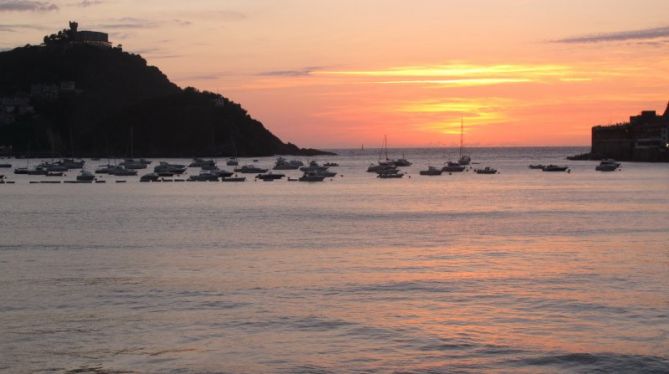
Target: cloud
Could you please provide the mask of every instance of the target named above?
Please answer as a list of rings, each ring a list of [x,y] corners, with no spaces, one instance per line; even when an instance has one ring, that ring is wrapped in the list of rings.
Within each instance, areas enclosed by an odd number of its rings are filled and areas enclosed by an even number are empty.
[[[123,17],[111,20],[109,22],[96,25],[96,27],[106,29],[138,29],[158,27],[158,23],[149,20],[131,17]]]
[[[54,11],[59,9],[57,5],[53,3],[40,1],[22,0],[0,0],[0,12],[7,11],[18,11],[16,12],[25,11],[41,12],[44,11]]]
[[[258,73],[257,75],[262,76],[289,77],[302,77],[309,76],[313,73],[318,70],[322,70],[324,67],[314,66],[305,67],[300,69],[294,70],[283,70],[267,71]]]
[[[104,2],[101,0],[83,0],[78,3],[78,6],[82,7],[86,7],[98,5],[102,4]]]
[[[19,29],[41,30],[47,30],[47,28],[40,26],[25,24],[0,24],[0,32],[15,32],[21,30]]]
[[[571,44],[592,43],[611,42],[643,40],[663,38],[669,37],[669,26],[664,27],[650,28],[647,29],[631,30],[607,33],[584,35],[560,39],[554,41],[552,42],[559,43]]]

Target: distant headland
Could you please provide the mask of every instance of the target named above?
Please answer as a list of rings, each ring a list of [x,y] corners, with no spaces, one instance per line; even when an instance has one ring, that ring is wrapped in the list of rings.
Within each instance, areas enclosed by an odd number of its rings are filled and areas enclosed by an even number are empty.
[[[603,126],[596,126],[592,128],[591,152],[567,158],[574,160],[598,160],[608,158],[624,161],[669,162],[669,103],[663,115],[659,115],[653,110],[642,111],[639,115],[631,116],[629,122]]]
[[[181,88],[170,81],[157,67],[149,66],[141,56],[123,51],[121,45],[113,46],[105,32],[79,30],[78,22],[70,22],[69,28],[44,37],[40,45],[28,45],[0,53],[0,155],[30,156],[153,157],[230,156],[265,156],[277,154],[308,155],[330,154],[319,150],[300,148],[290,143],[284,143],[250,115],[240,105],[217,93],[200,91],[193,87]]]

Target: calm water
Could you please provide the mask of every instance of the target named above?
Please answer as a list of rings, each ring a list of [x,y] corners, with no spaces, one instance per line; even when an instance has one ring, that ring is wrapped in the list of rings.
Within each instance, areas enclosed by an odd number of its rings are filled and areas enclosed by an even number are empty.
[[[669,165],[625,163],[621,172],[596,173],[595,162],[567,162],[563,158],[582,149],[479,149],[472,152],[474,160],[500,169],[501,175],[460,174],[435,177],[418,176],[418,169],[445,161],[442,150],[406,150],[411,178],[380,181],[364,171],[375,155],[352,151],[319,160],[340,162],[342,176],[320,184],[277,182],[141,184],[129,176],[127,184],[69,185],[30,185],[27,181],[45,178],[9,175],[17,184],[0,186],[0,372],[159,372],[163,373],[238,372],[320,373],[341,372],[669,372]],[[528,163],[569,163],[573,173],[545,173],[527,168]],[[270,166],[273,159],[263,158],[257,164]],[[25,166],[25,160],[13,161],[16,166]]]

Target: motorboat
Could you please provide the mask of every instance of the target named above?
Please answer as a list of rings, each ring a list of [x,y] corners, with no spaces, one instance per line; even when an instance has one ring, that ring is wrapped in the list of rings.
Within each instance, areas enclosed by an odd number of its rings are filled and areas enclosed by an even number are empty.
[[[14,174],[28,174],[28,168],[24,167],[22,167],[14,169]]]
[[[380,173],[376,176],[379,178],[384,179],[390,179],[401,178],[406,174],[397,172],[393,173],[389,173],[387,172],[385,173]]]
[[[57,163],[69,169],[80,169],[84,167],[85,161],[83,160],[77,160],[66,158],[62,160]]]
[[[529,164],[529,169],[542,169],[547,165],[539,164],[531,164],[530,166]]]
[[[438,176],[442,174],[442,170],[438,168],[432,166],[428,166],[427,170],[422,170],[418,173],[421,175],[428,176]]]
[[[601,171],[606,172],[615,171],[620,168],[621,164],[618,162],[614,160],[610,159],[607,159],[600,161],[600,164],[596,166],[595,170],[597,171]]]
[[[463,172],[466,168],[467,167],[456,162],[454,162],[448,161],[446,165],[442,168],[442,172],[450,172],[448,173],[455,172]]]
[[[234,176],[236,177],[227,177],[221,178],[221,182],[244,182],[246,179],[246,177],[240,177]]]
[[[254,165],[245,165],[240,168],[233,169],[235,170],[233,171],[238,172],[246,174],[252,174],[265,173],[269,170],[267,169],[263,169],[258,167]]]
[[[185,165],[177,164],[172,164],[165,162],[160,161],[159,165],[158,165],[154,167],[154,172],[159,173],[172,173],[172,175],[179,175],[183,174],[186,170],[186,166]]]
[[[195,167],[200,168],[203,170],[213,170],[217,169],[216,162],[213,160],[205,160],[197,158],[195,158],[189,165],[189,167]]]
[[[232,176],[235,173],[222,169],[218,169],[214,171],[211,172],[215,172],[219,177],[223,177],[223,178]]]
[[[305,172],[309,172],[324,171],[328,169],[328,167],[327,166],[323,166],[319,164],[315,161],[311,161],[308,166],[304,166],[299,168],[299,170]]]
[[[232,157],[226,161],[226,165],[231,166],[238,166],[238,160],[236,158]]]
[[[328,167],[339,167],[339,164],[335,162],[326,162],[328,163],[324,163],[323,166]]]
[[[155,182],[159,180],[160,176],[156,173],[149,173],[142,175],[140,178],[140,182]]]
[[[458,163],[463,166],[469,165],[471,162],[471,157],[467,155],[464,155],[459,158]]]
[[[285,177],[285,174],[275,174],[271,172],[264,174],[260,174],[256,175],[256,178],[264,181],[268,181],[280,179]]]
[[[95,175],[85,170],[82,170],[78,176],[76,178],[77,182],[84,183],[90,183],[94,181],[95,179]]]
[[[128,169],[124,167],[120,166],[119,166],[108,169],[108,173],[109,175],[120,176],[135,176],[138,174],[137,170],[132,169]]]
[[[203,171],[196,175],[192,175],[187,179],[190,181],[217,181],[220,179],[219,178],[218,174],[207,171]]]
[[[146,169],[148,165],[147,161],[142,159],[143,160],[126,159],[119,165],[127,169],[137,170],[142,169]]]
[[[567,166],[562,166],[550,164],[551,165],[547,165],[542,168],[542,171],[547,172],[567,172],[569,171],[569,167]]]
[[[96,174],[109,174],[110,172],[110,170],[112,170],[118,166],[114,165],[108,164],[98,167],[95,171]]]
[[[323,175],[319,174],[315,172],[305,172],[299,179],[300,182],[322,182],[326,177]]]
[[[396,167],[407,167],[412,165],[412,163],[405,158],[404,159],[404,155],[403,158],[397,159],[392,161]]]
[[[61,171],[47,171],[47,174],[46,172],[45,176],[50,177],[61,177],[65,174]]]
[[[275,165],[272,170],[296,170],[305,164],[302,161],[298,160],[287,160],[283,157],[279,157],[276,161]]]
[[[31,175],[45,175],[47,174],[47,170],[41,167],[37,167],[33,169],[28,169],[26,174]]]
[[[475,169],[475,172],[478,174],[496,174],[499,172],[495,169],[487,166],[482,169]]]
[[[6,163],[2,163],[1,165],[0,163],[0,168],[10,168],[13,166],[10,164]]]
[[[389,162],[379,161],[378,164],[372,164],[368,167],[367,172],[371,172],[378,173],[385,170],[392,170],[397,168],[393,162]]]

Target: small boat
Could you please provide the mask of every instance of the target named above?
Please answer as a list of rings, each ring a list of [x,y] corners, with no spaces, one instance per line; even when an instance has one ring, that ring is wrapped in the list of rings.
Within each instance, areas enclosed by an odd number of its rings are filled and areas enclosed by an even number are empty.
[[[264,174],[260,174],[256,175],[256,179],[259,179],[265,181],[270,181],[283,178],[286,176],[283,174],[274,174],[271,172]]]
[[[550,164],[551,165],[547,165],[542,168],[542,171],[547,172],[562,172],[569,171],[569,167],[567,166],[561,166]]]
[[[212,172],[215,172],[219,177],[223,177],[223,178],[232,176],[235,173],[222,169],[218,169],[216,170],[212,170]]]
[[[406,174],[402,173],[380,173],[376,176],[379,178],[384,179],[392,179],[401,178]]]
[[[300,182],[322,182],[325,178],[325,176],[317,173],[315,172],[305,172],[299,179]]]
[[[530,166],[529,164],[529,169],[542,169],[546,166],[542,164],[531,164]]]
[[[322,165],[325,167],[338,167],[339,165],[338,163],[334,162],[328,162]]]
[[[218,181],[219,177],[217,173],[215,173],[207,171],[203,171],[196,175],[192,175],[187,179],[190,181]]]
[[[156,182],[159,180],[160,176],[156,173],[147,173],[149,174],[145,174],[140,177],[140,182]]]
[[[403,157],[399,159],[392,161],[397,167],[407,167],[412,165],[412,163],[405,158],[403,154]]]
[[[69,159],[67,158],[60,161],[57,163],[69,169],[80,169],[84,167],[85,161],[83,160],[79,160]]]
[[[299,168],[300,171],[307,172],[325,171],[329,168],[328,167],[323,165],[323,166],[319,164],[315,161],[311,161],[308,166],[304,166]]]
[[[221,179],[221,182],[244,182],[246,179],[246,177],[226,177]]]
[[[13,166],[10,164],[6,163],[2,163],[1,165],[0,163],[0,168],[10,168]]]
[[[28,168],[22,167],[21,168],[17,168],[14,170],[14,174],[28,174]]]
[[[120,166],[119,166],[108,169],[108,173],[109,175],[120,176],[135,176],[138,174],[136,169],[128,169],[124,167]]]
[[[606,159],[601,161],[599,165],[596,166],[595,170],[597,171],[608,172],[615,171],[620,168],[621,164],[618,162],[614,160],[610,159]]]
[[[499,172],[495,169],[487,166],[485,168],[481,169],[475,169],[475,172],[478,174],[496,174]]]
[[[275,165],[272,170],[296,170],[305,164],[302,161],[298,160],[287,160],[283,157],[279,157],[276,161]]]
[[[76,178],[77,182],[84,183],[89,183],[94,181],[95,179],[95,175],[85,170],[82,170],[78,176]]]
[[[117,167],[116,165],[106,164],[108,165],[103,165],[96,169],[95,172],[97,174],[109,174],[110,172],[110,170],[112,170]]]
[[[38,167],[34,169],[29,169],[26,174],[31,175],[45,175],[47,174],[47,170],[40,167]]]
[[[127,169],[137,170],[142,169],[146,169],[150,161],[147,161],[143,159],[139,160],[130,159],[126,159],[119,165]]]
[[[238,172],[246,174],[252,174],[265,173],[269,170],[268,169],[264,169],[257,167],[254,165],[245,165],[240,168],[233,169],[235,170],[233,171]]]
[[[442,174],[442,170],[438,168],[432,166],[428,166],[428,169],[426,170],[422,170],[418,173],[421,175],[428,176],[438,176]]]
[[[160,162],[159,165],[155,166],[154,168],[154,172],[159,173],[164,172],[168,172],[173,174],[171,175],[179,175],[183,174],[186,170],[186,166],[185,165],[177,164],[170,164],[166,162]]]
[[[61,177],[65,174],[61,171],[47,171],[47,174],[46,172],[45,176],[50,177]]]
[[[381,161],[377,163],[379,164],[372,164],[368,167],[367,172],[372,172],[377,173],[382,172],[385,170],[396,170],[396,165],[392,162],[385,162]]]
[[[236,158],[232,157],[226,161],[226,165],[231,166],[238,166],[238,160]]]
[[[460,164],[455,162],[448,161],[446,165],[442,168],[442,172],[450,172],[448,173],[457,172],[463,172],[466,168],[466,166]]]

